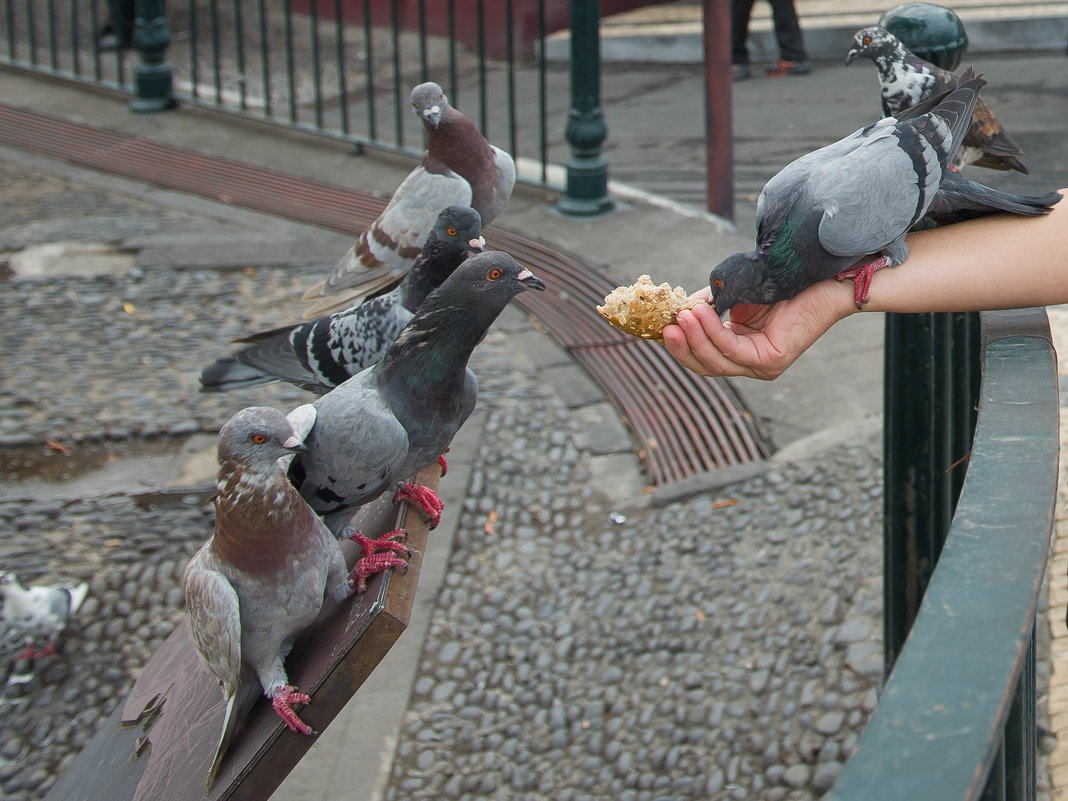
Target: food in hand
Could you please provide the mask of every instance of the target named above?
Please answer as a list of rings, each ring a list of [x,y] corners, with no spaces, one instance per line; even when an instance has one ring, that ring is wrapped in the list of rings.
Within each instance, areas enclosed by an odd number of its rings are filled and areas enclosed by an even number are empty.
[[[697,299],[691,299],[682,287],[671,288],[668,283],[654,284],[649,275],[641,275],[632,286],[618,287],[605,297],[604,305],[597,307],[597,311],[615,327],[631,335],[662,342],[664,327],[675,322],[677,313],[683,309],[690,309],[702,302]]]

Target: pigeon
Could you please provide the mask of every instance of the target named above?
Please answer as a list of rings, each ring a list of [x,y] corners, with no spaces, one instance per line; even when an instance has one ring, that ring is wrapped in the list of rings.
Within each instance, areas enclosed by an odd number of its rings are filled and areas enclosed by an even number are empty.
[[[284,462],[305,447],[281,412],[267,407],[250,407],[237,412],[220,430],[218,446],[219,464],[214,535],[187,563],[183,583],[192,636],[201,661],[218,680],[227,703],[222,733],[205,786],[212,784],[236,730],[256,696],[257,681],[279,716],[292,731],[312,735],[312,729],[299,718],[292,705],[309,703],[309,696],[289,684],[283,663],[297,635],[318,617],[325,597],[338,602],[349,595],[354,587],[338,542],[285,478]]]
[[[485,250],[485,239],[481,235],[481,219],[477,211],[465,206],[450,206],[441,212],[412,268],[397,287],[347,310],[294,326],[283,327],[237,340],[251,344],[205,368],[201,374],[201,391],[224,391],[280,379],[321,395],[378,361],[430,292],[438,287],[470,253]]]
[[[412,265],[440,211],[448,205],[465,205],[473,208],[480,214],[484,227],[493,221],[509,199],[516,180],[516,167],[512,157],[486,140],[471,120],[450,105],[442,88],[433,81],[415,86],[409,98],[426,131],[427,149],[421,162],[402,182],[383,211],[359,237],[326,278],[306,291],[301,299],[309,302],[304,317],[309,319],[351,306],[363,298],[372,297],[395,286]]]
[[[710,275],[710,301],[721,315],[737,303],[770,304],[796,296],[809,285],[831,277],[854,279],[854,299],[859,308],[866,300],[872,276],[877,269],[902,263],[909,253],[904,238],[909,229],[925,216],[937,193],[968,126],[983,80],[969,70],[965,79],[930,112],[904,120],[887,117],[792,162],[767,182],[757,201],[757,251],[731,255],[713,269]],[[872,253],[879,256],[859,267],[853,266]]]
[[[470,354],[514,295],[528,289],[544,290],[544,283],[504,251],[489,251],[469,257],[437,290],[433,291],[381,360],[309,405],[315,413],[294,426],[306,433],[307,452],[298,455],[289,467],[289,479],[337,537],[354,536],[366,552],[380,542],[383,548],[395,548],[403,532],[397,530],[371,542],[349,533],[355,508],[372,500],[396,485],[395,499],[415,501],[435,524],[440,517],[441,502],[430,489],[406,481],[444,453],[455,434],[474,409],[478,382],[467,366]]]
[[[883,112],[885,116],[896,116],[906,108],[955,87],[961,79],[957,75],[922,59],[910,52],[894,34],[882,27],[874,26],[859,30],[854,34],[852,46],[844,61],[848,65],[861,55],[870,58],[876,66],[881,90]],[[971,125],[955,158],[955,166],[961,168],[970,164],[1001,170],[1015,170],[1027,174],[1028,170],[1018,157],[1024,155],[1017,145],[1003,130],[999,121],[981,98],[976,104]]]
[[[2,619],[14,636],[20,639],[25,649],[15,661],[30,660],[57,654],[57,640],[65,629],[70,617],[75,614],[87,595],[88,585],[84,583],[23,586],[14,574],[3,571],[0,575],[0,596],[4,600]],[[46,643],[42,650],[36,646],[42,641]]]

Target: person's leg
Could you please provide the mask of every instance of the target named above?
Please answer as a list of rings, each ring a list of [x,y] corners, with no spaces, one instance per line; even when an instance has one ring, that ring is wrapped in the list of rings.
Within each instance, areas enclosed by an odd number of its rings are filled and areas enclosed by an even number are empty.
[[[772,8],[775,33],[780,52],[780,60],[795,65],[792,69],[780,63],[777,67],[776,73],[793,74],[803,74],[810,71],[807,52],[804,47],[802,33],[793,0],[769,0]]]
[[[748,65],[749,57],[747,45],[748,29],[754,0],[731,0],[731,57],[732,64],[741,65]]]

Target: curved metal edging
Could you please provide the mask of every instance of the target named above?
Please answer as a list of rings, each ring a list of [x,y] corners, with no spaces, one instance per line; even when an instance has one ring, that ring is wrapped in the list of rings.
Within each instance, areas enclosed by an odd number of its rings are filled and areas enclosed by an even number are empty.
[[[978,798],[1001,746],[1003,730],[1018,687],[1031,652],[1037,607],[1054,519],[1058,457],[1058,388],[1055,358],[1044,308],[983,314],[983,353],[979,411],[970,464],[950,532],[914,625],[859,744],[829,798],[835,801],[905,798],[915,801]]]

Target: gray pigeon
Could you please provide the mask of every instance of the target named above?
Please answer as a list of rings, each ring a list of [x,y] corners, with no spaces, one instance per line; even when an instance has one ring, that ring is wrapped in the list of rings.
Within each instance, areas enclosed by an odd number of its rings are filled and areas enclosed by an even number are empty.
[[[201,391],[224,391],[280,379],[321,395],[339,385],[366,367],[378,361],[431,291],[439,286],[470,253],[482,251],[485,246],[479,213],[467,206],[448,206],[439,216],[411,270],[394,290],[365,301],[350,309],[301,324],[256,334],[237,341],[253,343],[235,352],[232,358],[219,359],[201,372]]]
[[[410,96],[412,107],[424,125],[427,147],[423,160],[402,182],[383,211],[361,235],[326,278],[306,291],[302,299],[309,302],[304,318],[309,319],[354,305],[362,298],[371,297],[393,287],[411,267],[440,211],[450,205],[470,206],[480,213],[484,227],[494,220],[509,199],[516,180],[516,169],[512,156],[488,142],[470,119],[449,104],[445,94],[439,84],[428,82],[415,86]]]
[[[13,573],[1,572],[0,577],[0,597],[4,598],[2,619],[9,630],[26,648],[16,660],[28,660],[55,655],[58,639],[65,629],[70,617],[77,612],[88,591],[88,584],[70,584],[38,585],[24,587]],[[36,647],[41,642],[46,643],[43,649]]]
[[[503,251],[490,251],[469,257],[439,288],[432,293],[380,361],[314,402],[315,420],[305,422],[307,451],[292,461],[289,478],[337,536],[347,536],[354,510],[400,482],[399,497],[419,503],[434,523],[441,512],[441,503],[430,489],[406,483],[407,479],[440,457],[475,406],[478,382],[466,365],[475,347],[511,299],[524,289],[544,289],[544,283]],[[384,539],[401,535],[393,532]]]
[[[878,269],[902,263],[909,255],[904,235],[923,218],[934,201],[967,127],[983,81],[969,71],[959,87],[948,94],[931,112],[905,120],[888,117],[863,128],[841,140],[795,160],[767,182],[757,202],[757,251],[732,255],[711,270],[711,302],[721,315],[737,303],[771,304],[795,296],[812,284],[831,277],[854,278],[854,298],[859,308],[866,300],[873,273]],[[875,259],[854,268],[860,260],[875,254]]]
[[[353,586],[338,542],[285,478],[284,461],[305,448],[281,412],[267,407],[250,407],[239,412],[221,428],[218,446],[219,465],[214,536],[186,564],[183,583],[192,634],[200,659],[220,683],[227,705],[222,734],[205,786],[211,786],[236,730],[255,697],[256,679],[276,712],[292,731],[313,734],[291,706],[310,702],[308,696],[289,685],[283,663],[297,635],[318,617],[325,597],[339,602],[350,594]]]
[[[952,89],[961,81],[956,74],[924,60],[912,53],[893,33],[878,25],[858,30],[853,37],[853,44],[845,59],[846,66],[861,56],[871,59],[877,69],[884,115],[898,117],[905,109]],[[1028,174],[1026,166],[1018,159],[1024,154],[1003,129],[996,116],[981,98],[976,103],[971,123],[953,163],[959,168],[971,164],[1001,170],[1015,170]]]

